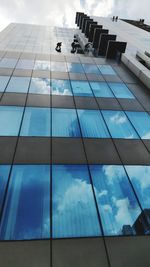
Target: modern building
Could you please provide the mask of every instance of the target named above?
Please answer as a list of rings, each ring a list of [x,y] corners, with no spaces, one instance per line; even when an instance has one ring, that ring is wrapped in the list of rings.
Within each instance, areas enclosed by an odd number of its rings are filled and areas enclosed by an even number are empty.
[[[149,33],[140,29],[121,20],[113,21],[109,18],[90,17],[82,13],[76,13],[76,22],[79,27],[74,29],[12,23],[0,33],[0,189],[0,266],[5,267],[133,267],[150,267],[149,249],[150,245],[150,99],[149,69],[137,60],[136,55],[138,49],[143,49],[141,53],[148,52]],[[77,49],[76,53],[71,53],[71,44],[74,39]],[[58,42],[62,42],[62,51],[58,53],[55,48]],[[85,45],[90,41],[89,49],[84,50]]]

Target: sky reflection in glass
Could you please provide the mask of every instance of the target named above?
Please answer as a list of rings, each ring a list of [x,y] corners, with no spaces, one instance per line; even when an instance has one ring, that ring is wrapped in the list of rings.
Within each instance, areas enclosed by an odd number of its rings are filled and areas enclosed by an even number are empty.
[[[137,112],[127,111],[126,113],[130,120],[133,125],[142,139],[150,139],[150,115],[148,113],[144,112]]]
[[[88,64],[82,64],[83,68],[86,74],[87,73],[100,74],[100,72],[97,66],[96,65]]]
[[[52,111],[52,136],[65,137],[80,137],[80,131],[77,118],[76,111],[73,109],[65,109],[53,108]]]
[[[3,92],[4,91],[10,77],[11,76],[0,76],[0,92]]]
[[[51,62],[47,61],[36,60],[35,62],[34,69],[37,70],[46,70],[50,71],[50,63]]]
[[[17,62],[17,59],[11,58],[3,58],[0,62],[0,68],[14,68]]]
[[[113,138],[117,138],[134,139],[139,139],[139,138],[134,129],[129,121],[127,117],[123,111],[112,111],[104,110],[106,111],[102,111],[104,118],[109,129],[110,133],[111,134]]]
[[[31,107],[27,107],[25,110],[24,119],[23,117],[23,122],[20,135],[23,136],[50,136],[50,109],[48,108],[41,108]]]
[[[84,71],[82,65],[79,63],[68,63],[67,62],[68,72],[75,73],[84,73]]]
[[[94,82],[90,82],[91,87],[95,96],[98,97],[109,97],[114,98],[114,96],[112,92],[106,82],[96,82],[92,81]]]
[[[62,72],[67,72],[67,67],[65,62],[51,62],[51,68],[50,66],[51,70],[51,71]]]
[[[32,70],[34,66],[34,60],[20,59],[19,60],[16,66],[16,69],[31,69]]]
[[[103,75],[116,75],[116,73],[110,65],[98,65],[98,67],[100,71]]]
[[[73,80],[72,79],[71,84],[73,90],[73,94],[76,96],[86,96],[93,97],[93,96],[89,83],[86,81],[79,81]]]
[[[52,216],[53,224],[53,238],[70,237],[98,236],[101,235],[96,209],[88,172],[87,167],[83,165],[56,165],[58,166],[53,166],[52,173],[53,180],[52,184],[53,198],[52,209],[53,207],[53,218]]]
[[[108,83],[111,89],[116,97],[117,98],[125,98],[134,99],[134,96],[133,95],[128,88],[124,83]]]
[[[143,209],[150,209],[150,166],[125,166],[126,169],[130,179],[136,192],[136,193],[141,204]]]
[[[129,182],[125,172],[122,166],[108,165],[91,165],[90,168],[95,192],[99,210],[102,222],[103,229],[105,235],[124,235],[129,234],[125,230],[128,226],[132,227],[138,216],[141,212],[136,199]],[[134,230],[131,228],[133,234],[135,234]]]
[[[60,80],[52,79],[51,84],[51,91],[53,95],[72,95],[71,87],[70,82],[69,80]]]
[[[21,120],[23,112],[23,107],[7,106],[0,106],[0,136],[17,136],[19,131]]]
[[[30,86],[29,93],[38,94],[50,94],[50,79],[46,78],[32,78]]]
[[[6,200],[4,210],[1,226],[1,231],[0,238],[6,240],[16,240],[31,239],[50,238],[50,165],[14,165],[12,172]]]
[[[10,165],[0,165],[0,212],[2,207],[4,195],[5,193],[6,187],[8,180],[9,173],[10,169]]]
[[[30,80],[30,77],[12,77],[10,80],[6,90],[6,92],[12,92],[23,93],[27,93]]]
[[[83,137],[96,138],[108,138],[110,137],[108,131],[101,115],[99,111],[97,110],[78,110],[79,121],[81,126],[81,129]]]

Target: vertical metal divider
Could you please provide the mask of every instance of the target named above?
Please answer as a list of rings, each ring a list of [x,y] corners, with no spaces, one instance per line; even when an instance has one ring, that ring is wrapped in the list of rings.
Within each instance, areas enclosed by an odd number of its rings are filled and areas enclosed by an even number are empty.
[[[30,82],[29,83],[27,92],[26,97],[25,103],[23,107],[22,117],[21,118],[20,125],[17,138],[15,146],[13,155],[10,169],[7,183],[6,187],[3,201],[1,210],[0,215],[0,223],[2,220],[3,213],[4,211],[5,203],[8,191],[10,181],[11,177],[11,175],[14,163],[16,153],[19,140],[21,129],[24,117],[26,105],[27,103],[28,95],[31,82],[33,70],[32,68],[30,79]],[[0,231],[1,233],[1,228]],[[8,163],[7,165],[9,165]],[[20,57],[19,58],[20,60]]]
[[[100,229],[102,233],[102,237],[105,250],[108,266],[111,267],[110,261],[109,259],[108,252],[105,241],[104,237],[104,233],[102,224],[101,219],[99,212],[98,206],[95,193],[94,188],[93,182],[91,174],[89,164],[90,166],[86,152],[84,141],[84,139],[82,135],[82,132],[80,123],[78,114],[75,100],[75,95],[74,97],[72,86],[71,86],[73,97],[74,104],[77,118],[79,127],[80,129],[82,143],[85,156],[86,162],[88,163],[86,163],[89,175],[90,183],[91,183],[91,187],[94,199],[96,209],[99,223]],[[88,82],[88,81],[86,73],[84,73],[86,77],[86,81]],[[82,65],[82,63],[80,60],[80,64]],[[70,74],[69,76],[69,81],[70,79]],[[99,238],[101,237],[100,235]]]
[[[51,81],[52,76],[51,69],[51,53],[50,56],[50,97],[49,95],[50,99],[50,125],[51,123],[50,128],[50,266],[52,267],[53,255],[53,250],[52,233],[52,225],[53,227],[52,222],[52,161],[53,163],[52,154],[52,98]]]

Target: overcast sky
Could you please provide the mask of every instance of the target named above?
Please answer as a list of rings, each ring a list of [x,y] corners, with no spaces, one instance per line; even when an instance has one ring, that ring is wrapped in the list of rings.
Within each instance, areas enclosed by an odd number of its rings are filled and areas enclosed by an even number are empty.
[[[77,10],[78,11],[84,12],[89,15],[106,16],[117,15],[122,18],[129,18],[134,19],[145,18],[146,20],[150,20],[150,0],[42,0],[0,0],[0,30],[6,27],[9,23],[13,22],[24,23],[29,23],[46,25],[57,26],[63,26],[74,27],[75,14]]]

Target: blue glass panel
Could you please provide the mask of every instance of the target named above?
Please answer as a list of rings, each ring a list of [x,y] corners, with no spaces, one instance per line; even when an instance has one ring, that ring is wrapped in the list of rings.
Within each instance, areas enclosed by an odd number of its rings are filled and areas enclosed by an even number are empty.
[[[10,169],[10,165],[0,165],[0,212],[2,207],[3,201],[3,200],[5,192],[6,187],[8,180],[9,173]]]
[[[76,113],[74,109],[61,109],[53,108],[52,111],[52,134],[53,136],[68,137],[80,137],[80,132],[77,117]]]
[[[71,87],[70,82],[69,80],[60,80],[52,79],[51,84],[51,90],[53,95],[72,95]]]
[[[53,201],[52,205],[53,209],[53,218],[52,216],[53,224],[53,238],[68,237],[98,236],[101,235],[100,228],[98,221],[96,209],[88,172],[87,167],[82,165],[58,165],[53,167],[52,175],[53,179],[52,185],[53,195]]]
[[[30,86],[29,93],[38,94],[50,94],[50,79],[46,78],[32,78]]]
[[[36,60],[35,62],[34,69],[37,70],[50,70],[50,63],[51,62],[47,61]]]
[[[102,82],[90,82],[90,84],[95,96],[98,97],[107,97],[111,98],[109,97],[113,98],[114,96],[107,84],[108,83]]]
[[[71,81],[72,88],[73,90],[73,94],[76,96],[88,96],[92,97],[93,96],[89,83],[86,81]]]
[[[0,238],[6,240],[16,240],[31,239],[50,238],[50,169],[49,165],[14,165],[12,172],[6,200],[4,210],[1,226],[1,231]]]
[[[65,62],[51,62],[51,71],[62,72],[67,72],[67,67]]]
[[[0,62],[0,68],[14,68],[17,62],[17,59],[11,58],[3,58]]]
[[[142,139],[150,139],[150,117],[148,113],[144,112],[132,112],[128,111],[130,112],[126,112],[127,115],[135,128]]]
[[[0,92],[3,92],[4,91],[10,77],[8,76],[0,76]]]
[[[126,169],[130,179],[133,185],[143,209],[150,209],[150,166],[125,166]]]
[[[48,108],[39,108],[27,107],[25,110],[25,112],[22,126],[21,131],[21,136],[50,136],[50,109]]]
[[[114,94],[117,98],[125,98],[134,99],[134,96],[133,95],[128,88],[124,83],[108,83]]]
[[[104,75],[116,75],[116,73],[110,65],[98,65],[98,69],[99,68],[101,73]]]
[[[21,120],[23,112],[23,107],[7,106],[0,106],[0,136],[17,136],[19,131]]]
[[[118,138],[135,139],[139,139],[139,137],[136,133],[134,129],[129,121],[127,117],[123,111],[111,111],[105,110],[107,111],[102,111],[103,115],[109,129],[110,133],[111,134],[113,138]]]
[[[135,231],[133,225],[139,215],[141,211],[131,187],[125,172],[122,166],[104,165],[91,165],[90,168],[92,176],[96,197],[101,218],[104,232],[105,235],[122,235],[135,234]]]
[[[84,69],[85,73],[89,73],[100,74],[98,67],[96,65],[88,64],[82,64],[82,65]]]
[[[16,67],[16,69],[33,69],[34,65],[34,60],[20,59],[17,64]]]
[[[82,65],[78,63],[68,63],[67,62],[68,72],[75,73],[84,73],[84,71]]]
[[[110,137],[107,129],[105,124],[99,111],[95,110],[78,110],[78,114],[81,127],[81,129],[83,137],[100,138],[108,138]]]
[[[6,92],[11,92],[26,93],[28,90],[29,83],[30,81],[30,77],[12,77],[10,80],[6,90]]]

